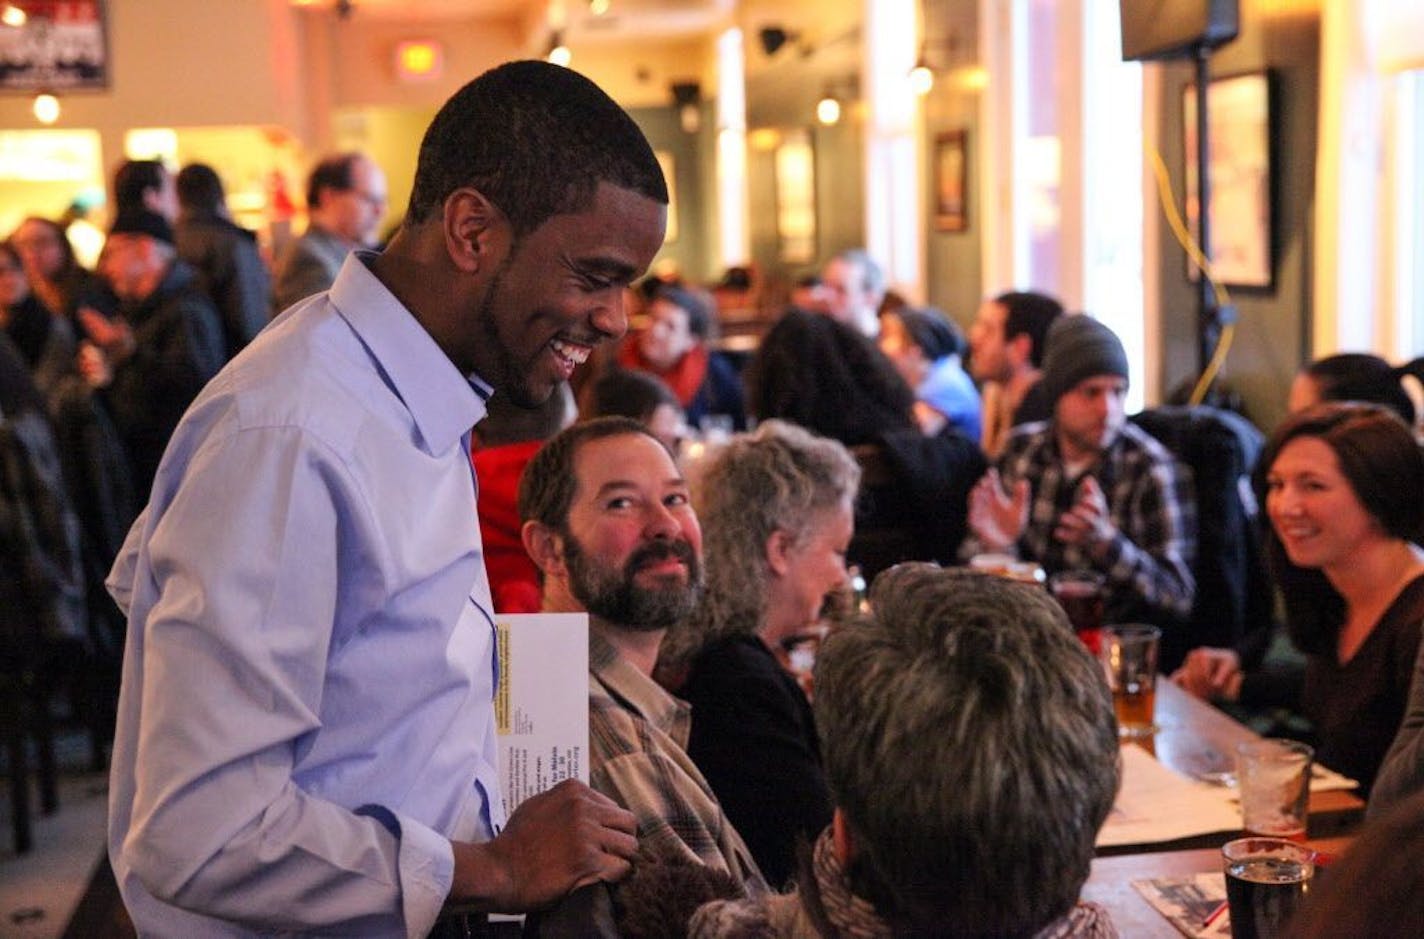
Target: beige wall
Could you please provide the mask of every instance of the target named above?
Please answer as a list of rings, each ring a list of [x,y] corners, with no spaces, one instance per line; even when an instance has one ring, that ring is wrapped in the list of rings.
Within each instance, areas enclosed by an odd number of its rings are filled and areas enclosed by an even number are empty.
[[[97,129],[101,137],[102,157],[106,173],[122,158],[124,133],[132,127],[213,125],[217,123],[285,126],[300,134],[307,123],[297,77],[301,29],[285,0],[202,0],[204,17],[194,24],[193,0],[113,0],[107,5],[110,54],[110,87],[107,91],[77,92],[61,97],[63,112],[57,127]],[[9,129],[38,129],[28,96],[0,97],[0,126]],[[192,23],[180,29],[174,24]]]
[[[1319,16],[1310,2],[1282,3],[1278,0],[1242,0],[1240,37],[1214,54],[1210,68],[1213,77],[1269,69],[1272,80],[1272,196],[1274,232],[1274,285],[1268,289],[1231,289],[1241,319],[1224,374],[1228,384],[1243,395],[1251,418],[1268,430],[1284,416],[1286,392],[1295,371],[1308,359],[1312,300],[1312,220],[1315,198],[1317,112],[1319,99]],[[1185,251],[1173,240],[1164,238],[1157,262],[1161,264],[1164,391],[1191,379],[1197,367],[1196,334],[1196,293],[1186,279]],[[1162,153],[1169,166],[1178,205],[1182,204],[1183,155],[1181,94],[1183,85],[1191,80],[1192,67],[1173,63],[1166,70],[1161,105]]]

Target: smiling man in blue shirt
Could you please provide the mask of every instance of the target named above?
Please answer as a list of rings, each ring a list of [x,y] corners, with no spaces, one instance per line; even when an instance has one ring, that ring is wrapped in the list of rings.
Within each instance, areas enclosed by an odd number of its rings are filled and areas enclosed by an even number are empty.
[[[559,66],[524,61],[490,71],[455,94],[426,131],[405,224],[384,254],[349,256],[332,289],[291,307],[205,388],[173,435],[151,493],[108,582],[130,619],[110,794],[110,855],[122,894],[142,935],[235,936],[263,932],[425,936],[451,904],[478,911],[519,912],[551,903],[579,885],[622,877],[636,848],[633,817],[580,783],[566,783],[523,804],[505,824],[500,805],[491,696],[497,680],[489,593],[477,521],[467,438],[493,392],[530,405],[545,399],[597,345],[624,333],[623,287],[644,271],[664,238],[667,192],[653,153],[631,119],[588,80]]]

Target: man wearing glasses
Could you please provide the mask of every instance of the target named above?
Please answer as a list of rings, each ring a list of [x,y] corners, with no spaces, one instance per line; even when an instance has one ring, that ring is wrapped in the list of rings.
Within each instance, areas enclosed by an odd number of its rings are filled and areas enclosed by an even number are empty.
[[[280,311],[302,299],[330,288],[348,253],[356,249],[374,246],[377,227],[385,211],[387,186],[384,173],[369,157],[357,151],[326,157],[313,168],[307,183],[308,226],[303,235],[289,243],[277,261],[274,294],[275,310]]]

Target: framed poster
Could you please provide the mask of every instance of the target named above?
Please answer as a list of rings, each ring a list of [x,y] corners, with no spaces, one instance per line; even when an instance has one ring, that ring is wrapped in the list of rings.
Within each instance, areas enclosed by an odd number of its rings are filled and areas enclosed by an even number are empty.
[[[968,188],[967,184],[968,130],[960,129],[939,134],[936,138],[934,152],[934,216],[935,228],[940,231],[966,231],[968,226],[967,211]]]
[[[1217,279],[1230,285],[1268,289],[1273,286],[1272,176],[1270,154],[1270,81],[1265,71],[1211,80],[1209,88],[1208,104],[1211,264]],[[1195,85],[1184,88],[1183,108],[1186,178],[1186,215],[1193,238],[1199,240],[1199,214]],[[1200,273],[1189,263],[1189,276],[1195,281]]]
[[[0,27],[0,91],[34,92],[56,92],[78,89],[102,89],[108,87],[108,60],[104,0],[10,0],[9,5],[24,11],[25,19],[22,25]]]
[[[786,131],[774,154],[777,230],[780,261],[789,264],[810,264],[816,260],[816,217],[814,152],[811,133],[803,128]]]

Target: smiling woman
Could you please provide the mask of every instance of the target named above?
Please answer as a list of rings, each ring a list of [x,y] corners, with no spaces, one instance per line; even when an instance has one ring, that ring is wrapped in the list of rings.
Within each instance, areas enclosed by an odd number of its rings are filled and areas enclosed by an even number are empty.
[[[1275,434],[1262,456],[1265,508],[1271,524],[1267,540],[1272,569],[1283,594],[1291,638],[1308,657],[1301,705],[1317,729],[1319,762],[1359,780],[1366,793],[1402,718],[1424,617],[1424,553],[1416,544],[1424,533],[1424,455],[1401,420],[1383,407],[1359,404],[1326,404],[1291,417]]]

